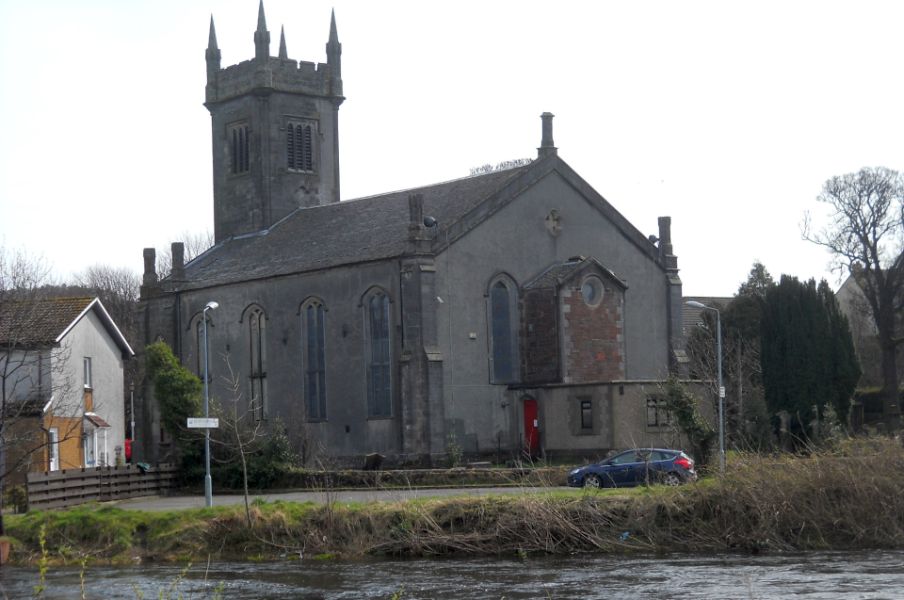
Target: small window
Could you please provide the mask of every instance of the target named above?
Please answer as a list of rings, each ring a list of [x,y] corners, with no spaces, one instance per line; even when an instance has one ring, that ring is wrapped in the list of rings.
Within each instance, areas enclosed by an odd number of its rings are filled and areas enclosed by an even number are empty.
[[[650,427],[660,427],[669,425],[671,422],[671,414],[668,409],[666,399],[659,397],[647,397],[647,425]]]
[[[291,171],[313,172],[314,168],[314,139],[315,129],[313,124],[309,122],[289,122],[287,126],[286,146],[287,152],[287,168]]]
[[[84,357],[83,363],[84,369],[84,387],[90,389],[92,388],[92,359],[89,357]]]
[[[247,173],[250,169],[250,144],[249,127],[247,123],[238,123],[229,127],[228,132],[228,141],[230,149],[231,169],[232,174],[238,174]]]
[[[597,276],[589,276],[583,280],[581,288],[581,294],[584,301],[588,306],[594,307],[599,305],[603,297],[604,287],[602,282]]]
[[[580,399],[581,430],[588,431],[593,430],[593,420],[592,401],[589,399]]]

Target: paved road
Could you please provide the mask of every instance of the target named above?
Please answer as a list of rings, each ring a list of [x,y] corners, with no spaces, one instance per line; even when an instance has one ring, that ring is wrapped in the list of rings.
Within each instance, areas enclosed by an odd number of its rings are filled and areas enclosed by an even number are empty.
[[[470,496],[503,493],[515,494],[544,492],[560,488],[508,487],[489,487],[483,488],[402,489],[388,490],[308,491],[251,495],[252,499],[262,499],[269,502],[278,500],[304,502],[326,503],[330,501],[345,502],[398,501],[420,498],[456,496]],[[200,508],[204,506],[204,495],[199,495],[184,496],[152,496],[128,499],[110,503],[124,509],[154,511],[177,510],[192,508]],[[213,500],[214,506],[222,506],[243,503],[243,496],[234,494],[226,495],[215,494]]]

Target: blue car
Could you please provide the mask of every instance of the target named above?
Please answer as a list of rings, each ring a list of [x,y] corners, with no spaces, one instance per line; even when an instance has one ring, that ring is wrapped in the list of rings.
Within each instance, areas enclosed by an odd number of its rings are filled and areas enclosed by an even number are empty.
[[[680,450],[652,448],[638,448],[624,451],[601,462],[576,468],[569,473],[567,481],[569,486],[594,488],[634,486],[649,483],[661,483],[672,486],[697,480],[697,474],[694,468],[695,463],[691,457]]]

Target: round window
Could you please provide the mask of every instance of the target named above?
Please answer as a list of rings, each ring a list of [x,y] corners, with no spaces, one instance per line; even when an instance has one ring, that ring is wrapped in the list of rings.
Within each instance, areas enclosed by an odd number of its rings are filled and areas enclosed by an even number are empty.
[[[583,281],[581,288],[581,292],[584,302],[588,305],[593,307],[598,306],[602,299],[604,289],[602,281],[597,276],[589,276]]]

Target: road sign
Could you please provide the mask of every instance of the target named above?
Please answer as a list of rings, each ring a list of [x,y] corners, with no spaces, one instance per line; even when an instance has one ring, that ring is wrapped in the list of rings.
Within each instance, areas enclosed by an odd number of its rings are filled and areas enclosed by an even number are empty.
[[[219,428],[218,418],[187,418],[187,428]]]
[[[726,396],[726,391],[724,386],[720,386],[719,391],[719,397],[721,398],[725,398]]]

